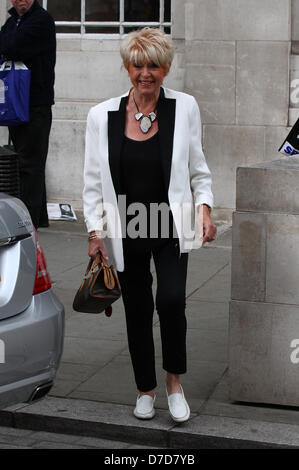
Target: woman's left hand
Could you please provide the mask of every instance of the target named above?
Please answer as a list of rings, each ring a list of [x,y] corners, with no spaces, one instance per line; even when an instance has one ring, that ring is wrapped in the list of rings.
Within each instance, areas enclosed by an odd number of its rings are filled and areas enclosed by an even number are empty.
[[[210,211],[208,206],[204,205],[203,206],[203,232],[202,245],[203,245],[207,242],[211,242],[215,240],[216,239],[217,229],[216,225],[213,222],[210,216]]]

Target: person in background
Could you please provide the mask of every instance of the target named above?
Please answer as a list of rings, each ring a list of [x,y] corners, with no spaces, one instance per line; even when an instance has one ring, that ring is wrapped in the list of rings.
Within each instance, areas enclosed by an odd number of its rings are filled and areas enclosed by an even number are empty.
[[[192,231],[186,229],[185,221],[189,227],[202,221],[203,243],[215,240],[216,228],[209,215],[214,202],[211,190],[211,176],[202,151],[201,138],[201,123],[198,105],[192,96],[163,87],[163,81],[170,69],[173,57],[173,47],[170,38],[161,30],[153,28],[144,28],[126,35],[120,47],[124,66],[128,72],[133,87],[125,94],[101,103],[90,110],[87,121],[83,200],[85,219],[89,236],[88,255],[94,259],[99,251],[117,268],[125,310],[129,348],[138,392],[134,415],[140,419],[149,419],[154,417],[155,389],[157,385],[153,333],[153,315],[155,305],[152,290],[151,258],[153,258],[157,276],[156,310],[159,316],[163,359],[163,367],[166,372],[166,390],[170,414],[174,421],[183,422],[189,419],[190,411],[179,377],[187,371],[185,297],[188,255],[192,247]],[[166,235],[164,215],[159,221],[148,216],[153,203],[169,208],[169,225]],[[132,231],[133,213],[130,209],[137,206],[148,214],[139,221],[139,229],[145,236],[136,236],[136,232]],[[125,213],[130,216],[120,237],[116,229],[121,225],[120,195],[126,197]]]
[[[9,134],[16,151],[19,155],[20,169],[21,198],[28,208],[35,228],[49,226],[46,202],[45,168],[48,151],[49,137],[52,121],[52,112],[51,107],[54,103],[54,87],[56,55],[56,36],[54,20],[48,12],[40,6],[37,0],[11,0],[12,7],[9,11],[10,17],[0,30],[0,55],[6,60],[22,61],[31,71],[30,106],[30,122],[15,126],[9,126]]]

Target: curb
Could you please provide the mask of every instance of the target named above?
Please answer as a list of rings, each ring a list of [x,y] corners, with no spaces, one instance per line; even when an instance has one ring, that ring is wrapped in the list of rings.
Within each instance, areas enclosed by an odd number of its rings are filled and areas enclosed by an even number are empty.
[[[168,448],[201,449],[273,449],[277,448],[292,449],[299,448],[299,426],[280,423],[265,422],[221,416],[201,415],[192,414],[188,423],[174,424],[167,411],[158,408],[155,419],[146,421],[138,420],[133,416],[133,406],[57,397],[47,397],[40,401],[30,404],[21,404],[0,410],[0,425],[17,428],[85,436],[126,442],[135,444]]]

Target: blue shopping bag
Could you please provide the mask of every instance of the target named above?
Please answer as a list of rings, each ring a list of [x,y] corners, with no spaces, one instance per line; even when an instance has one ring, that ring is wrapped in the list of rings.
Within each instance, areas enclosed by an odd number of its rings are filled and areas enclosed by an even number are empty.
[[[11,126],[20,124],[29,121],[30,117],[29,111],[30,87],[31,72],[22,62],[6,61],[0,65],[0,126]]]

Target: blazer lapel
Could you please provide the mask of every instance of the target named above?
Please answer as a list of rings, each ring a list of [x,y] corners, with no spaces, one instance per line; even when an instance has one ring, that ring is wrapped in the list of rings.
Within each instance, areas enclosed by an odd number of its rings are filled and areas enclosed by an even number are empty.
[[[115,111],[108,111],[108,144],[109,160],[110,170],[115,191],[117,195],[121,194],[121,186],[120,163],[120,159],[124,133],[125,128],[126,112],[126,108],[127,96],[124,96],[121,100],[119,110]]]
[[[173,148],[173,144],[175,121],[176,100],[174,99],[165,98],[164,88],[161,88],[157,109],[159,129],[159,134],[160,152],[164,179],[166,191],[168,192],[171,171]]]
[[[175,121],[176,99],[165,98],[164,89],[161,87],[157,108],[159,128],[159,140],[161,160],[166,191],[168,192],[171,170],[173,147],[173,142]],[[108,138],[109,164],[113,183],[116,194],[121,194],[121,190],[120,159],[125,127],[127,95],[121,99],[119,110],[115,111],[108,111]]]

